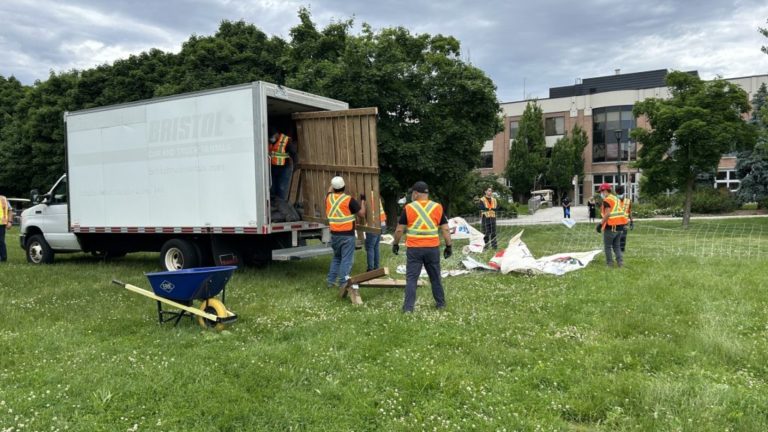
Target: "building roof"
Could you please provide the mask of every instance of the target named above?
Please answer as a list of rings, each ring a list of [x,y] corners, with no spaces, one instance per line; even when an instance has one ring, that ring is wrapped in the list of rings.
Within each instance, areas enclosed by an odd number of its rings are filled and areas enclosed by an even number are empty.
[[[612,75],[599,77],[587,78],[580,83],[568,86],[554,87],[550,88],[549,94],[549,98],[558,98],[576,96],[622,90],[632,90],[667,86],[665,80],[668,73],[667,69],[656,70],[623,74],[619,73]],[[698,71],[690,71],[687,73],[698,76]]]

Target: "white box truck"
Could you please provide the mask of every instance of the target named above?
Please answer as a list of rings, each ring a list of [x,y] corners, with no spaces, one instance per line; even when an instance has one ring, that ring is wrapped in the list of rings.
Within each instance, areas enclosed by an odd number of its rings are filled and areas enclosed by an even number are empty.
[[[37,197],[38,204],[23,212],[20,242],[30,263],[52,263],[55,253],[86,252],[116,258],[132,252],[160,251],[160,264],[168,270],[202,266],[299,259],[330,252],[323,201],[332,176],[345,176],[348,194],[379,196],[375,108],[349,109],[346,103],[264,82],[254,83],[66,113],[66,172],[47,194]],[[294,165],[289,201],[278,206],[270,200],[270,160],[268,150],[268,128],[274,126],[298,140],[298,163]],[[357,220],[360,230],[375,231],[379,228],[377,207],[368,205],[366,218]],[[308,238],[322,239],[317,245],[302,246]]]

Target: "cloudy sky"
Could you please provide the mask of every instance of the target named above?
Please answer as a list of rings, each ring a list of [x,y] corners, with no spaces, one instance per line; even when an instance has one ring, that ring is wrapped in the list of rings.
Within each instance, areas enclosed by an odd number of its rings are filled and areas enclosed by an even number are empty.
[[[768,39],[758,33],[757,27],[768,27],[768,0],[657,0],[633,1],[611,0],[405,0],[383,1],[327,0],[111,0],[0,0],[0,76],[13,75],[26,84],[46,78],[50,70],[59,71],[87,68],[154,48],[176,52],[191,34],[207,35],[215,32],[221,20],[244,20],[257,26],[267,33],[289,39],[289,29],[297,23],[296,11],[303,5],[311,9],[315,21],[321,28],[333,20],[355,18],[356,24],[367,22],[375,28],[403,26],[414,32],[453,35],[462,42],[463,57],[485,71],[496,83],[500,101],[512,101],[530,97],[547,97],[549,87],[573,84],[575,79],[613,74],[618,67],[623,73],[657,69],[698,70],[702,78],[743,76],[768,73],[768,55],[760,53],[760,47],[768,44]]]

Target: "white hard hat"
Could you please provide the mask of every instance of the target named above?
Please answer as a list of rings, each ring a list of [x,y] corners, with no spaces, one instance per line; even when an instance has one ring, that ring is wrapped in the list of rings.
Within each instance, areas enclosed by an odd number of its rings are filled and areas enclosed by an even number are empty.
[[[331,181],[331,186],[335,189],[341,189],[345,187],[345,183],[343,178],[339,176],[335,176]]]

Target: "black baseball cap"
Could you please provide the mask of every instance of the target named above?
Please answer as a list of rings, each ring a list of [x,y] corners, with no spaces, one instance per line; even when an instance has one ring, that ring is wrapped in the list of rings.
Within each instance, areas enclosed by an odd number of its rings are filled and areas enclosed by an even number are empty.
[[[429,193],[428,185],[424,182],[422,181],[418,181],[412,186],[411,190],[412,192],[425,193]]]

